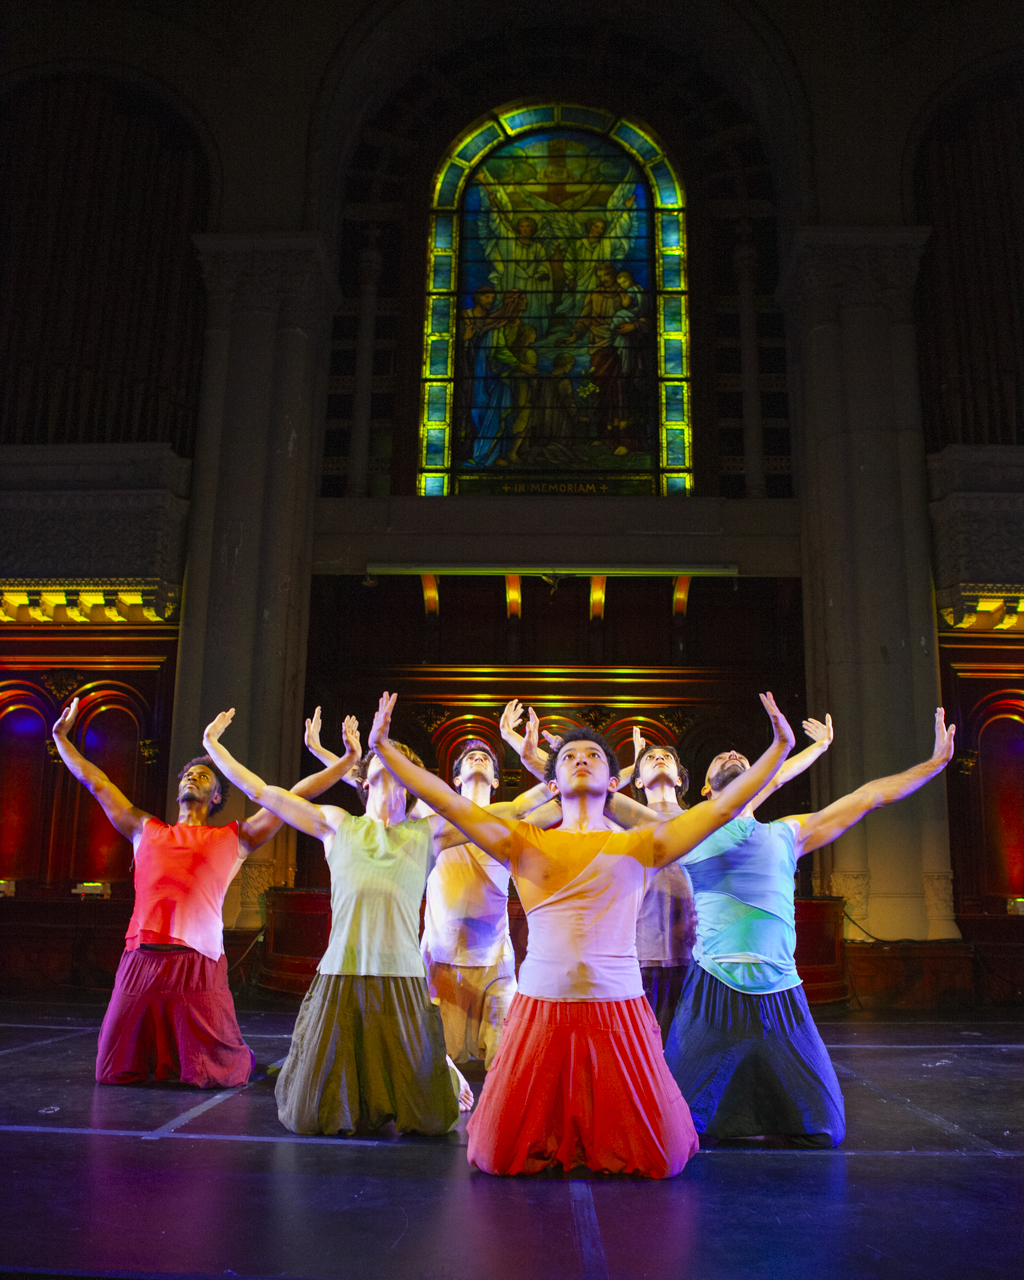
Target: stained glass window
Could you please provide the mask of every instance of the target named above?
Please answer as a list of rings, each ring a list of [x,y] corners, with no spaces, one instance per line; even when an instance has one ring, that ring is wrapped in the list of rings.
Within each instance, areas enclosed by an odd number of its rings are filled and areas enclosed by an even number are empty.
[[[436,174],[429,253],[420,440],[420,493],[427,496],[512,493],[685,494],[692,484],[685,214],[682,189],[660,145],[646,129],[599,110],[560,103],[499,110],[458,139]]]

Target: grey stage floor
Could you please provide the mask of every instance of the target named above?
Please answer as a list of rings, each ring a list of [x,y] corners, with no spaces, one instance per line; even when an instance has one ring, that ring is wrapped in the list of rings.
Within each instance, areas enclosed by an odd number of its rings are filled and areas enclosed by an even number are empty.
[[[814,1280],[883,1277],[971,1280],[1024,1274],[1021,1192],[1024,1185],[1024,1012],[1015,1009],[959,1021],[871,1017],[831,1010],[818,1017],[846,1095],[849,1133],[836,1152],[717,1147],[701,1152],[678,1178],[664,1182],[579,1174],[495,1179],[468,1169],[463,1131],[442,1140],[305,1138],[288,1135],[277,1123],[268,1066],[283,1057],[293,1017],[285,1012],[243,1012],[239,1020],[261,1066],[244,1089],[209,1093],[178,1087],[97,1087],[91,1079],[100,1006],[0,1002],[0,1267],[8,1271],[135,1276],[273,1276],[375,1280],[745,1280],[748,1276]]]

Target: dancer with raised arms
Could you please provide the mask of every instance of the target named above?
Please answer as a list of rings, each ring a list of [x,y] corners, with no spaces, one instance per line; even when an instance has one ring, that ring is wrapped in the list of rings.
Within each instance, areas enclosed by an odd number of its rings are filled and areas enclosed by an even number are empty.
[[[367,742],[398,783],[420,797],[474,843],[511,869],[530,922],[529,945],[500,1049],[469,1127],[469,1162],[490,1173],[534,1172],[551,1165],[667,1177],[679,1173],[698,1145],[685,1101],[666,1068],[658,1026],[644,996],[635,951],[636,916],[652,871],[678,858],[736,815],[778,769],[793,745],[793,733],[770,695],[761,695],[773,729],[773,743],[749,771],[706,806],[654,826],[628,832],[616,831],[604,812],[609,793],[617,788],[619,767],[614,753],[595,731],[568,732],[550,759],[549,790],[561,799],[562,829],[551,833],[486,812],[410,759],[388,735],[396,696],[384,693]],[[527,735],[536,738],[536,718],[532,716]]]
[[[794,875],[799,857],[833,842],[873,810],[909,796],[941,772],[953,755],[955,729],[945,725],[943,708],[936,709],[933,756],[902,773],[870,782],[816,813],[797,815],[762,825],[745,811],[709,836],[686,857],[697,909],[697,936],[692,967],[683,988],[664,1052],[670,1069],[688,1099],[698,1132],[720,1140],[765,1140],[792,1145],[829,1147],[840,1144],[845,1134],[844,1104],[835,1071],[811,1016],[795,963]],[[708,803],[715,803],[752,769],[745,757],[728,750],[712,759],[703,790]]]
[[[226,801],[231,785],[207,755],[189,761],[179,775],[177,823],[169,825],[134,805],[99,768],[81,755],[69,738],[80,705],[76,697],[63,712],[51,730],[56,748],[72,774],[91,792],[114,827],[133,844],[135,903],[110,1002],[100,1030],[95,1077],[100,1084],[130,1084],[171,1079],[201,1087],[232,1087],[246,1083],[255,1059],[241,1036],[228,984],[223,939],[222,908],[227,889],[247,857],[279,831],[281,820],[264,808],[243,820],[216,827],[209,822]],[[333,785],[355,760],[346,759],[296,784],[293,795],[315,797]]]
[[[439,816],[408,819],[409,793],[372,753],[363,758],[359,775],[367,813],[357,817],[333,805],[316,806],[264,781],[233,758],[220,740],[235,713],[223,712],[205,729],[204,744],[220,770],[250,798],[323,843],[331,877],[332,922],[328,945],[296,1019],[291,1045],[276,1086],[279,1119],[291,1132],[332,1134],[376,1129],[391,1121],[400,1132],[440,1135],[457,1123],[459,1110],[472,1107],[472,1093],[464,1079],[447,1061],[441,1017],[430,999],[418,938],[420,905],[430,864],[440,850],[465,841],[463,833]],[[514,819],[545,798],[540,788],[499,809]],[[347,760],[358,756],[358,725],[348,716],[343,725]],[[392,750],[422,772],[422,762],[408,746],[395,742]],[[559,820],[553,805],[549,821]]]

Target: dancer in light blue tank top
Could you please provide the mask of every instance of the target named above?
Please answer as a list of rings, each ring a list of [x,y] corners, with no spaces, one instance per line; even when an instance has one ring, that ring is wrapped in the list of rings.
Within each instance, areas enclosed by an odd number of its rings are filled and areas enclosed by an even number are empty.
[[[869,783],[817,813],[762,824],[746,814],[733,819],[694,848],[683,860],[692,880],[697,917],[695,962],[684,985],[665,1049],[668,1065],[690,1106],[696,1131],[717,1139],[782,1137],[798,1145],[837,1146],[845,1135],[844,1103],[836,1075],[809,1011],[795,965],[794,874],[799,856],[832,842],[872,810],[908,796],[942,771],[953,755],[954,727],[946,728],[941,707],[935,716],[935,743],[932,758],[902,773]],[[716,756],[708,770],[704,793],[712,797],[750,766],[736,751]]]

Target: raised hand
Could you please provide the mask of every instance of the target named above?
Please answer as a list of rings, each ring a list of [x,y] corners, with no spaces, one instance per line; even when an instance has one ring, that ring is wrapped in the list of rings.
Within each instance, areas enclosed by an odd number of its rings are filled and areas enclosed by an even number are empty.
[[[544,780],[548,758],[547,753],[541,752],[539,745],[540,729],[539,720],[533,708],[529,708],[526,731],[520,755],[523,764],[537,779]]]
[[[772,694],[769,692],[758,695],[771,721],[775,740],[787,744],[790,749],[795,743],[795,736],[787,720],[778,707]]]
[[[501,714],[499,725],[502,738],[518,751],[520,743],[520,736],[517,732],[517,726],[523,717],[524,711],[522,704],[516,699],[512,699],[506,705]]]
[[[386,690],[380,697],[377,710],[368,737],[368,747],[375,752],[379,745],[388,745],[392,713],[397,699],[397,694],[388,694]]]
[[[312,718],[307,718],[305,724],[304,743],[311,753],[319,757],[322,747],[320,739],[320,734],[322,723],[321,706],[316,706]]]
[[[342,732],[347,754],[353,753],[358,761],[362,753],[358,722],[355,716],[349,715],[343,719]]]
[[[207,746],[210,742],[217,743],[234,718],[236,709],[232,708],[227,711],[219,713],[211,723],[205,729],[203,735],[203,743]]]
[[[830,714],[826,714],[826,718],[824,724],[816,719],[810,718],[803,720],[802,726],[806,735],[811,738],[814,743],[822,746],[827,749],[833,740],[833,727]]]
[[[634,750],[634,764],[638,761],[647,744],[645,739],[642,736],[638,726],[634,726],[632,732],[632,738]]]
[[[953,757],[955,746],[955,725],[945,726],[944,708],[938,707],[935,714],[935,740],[932,761],[940,764],[944,767]]]
[[[557,752],[562,744],[562,740],[561,736],[557,735],[550,731],[546,730],[542,730],[541,735],[553,751]]]
[[[70,730],[77,716],[79,705],[79,699],[76,695],[69,706],[64,709],[53,726],[52,734],[55,739],[58,737],[65,738]]]

